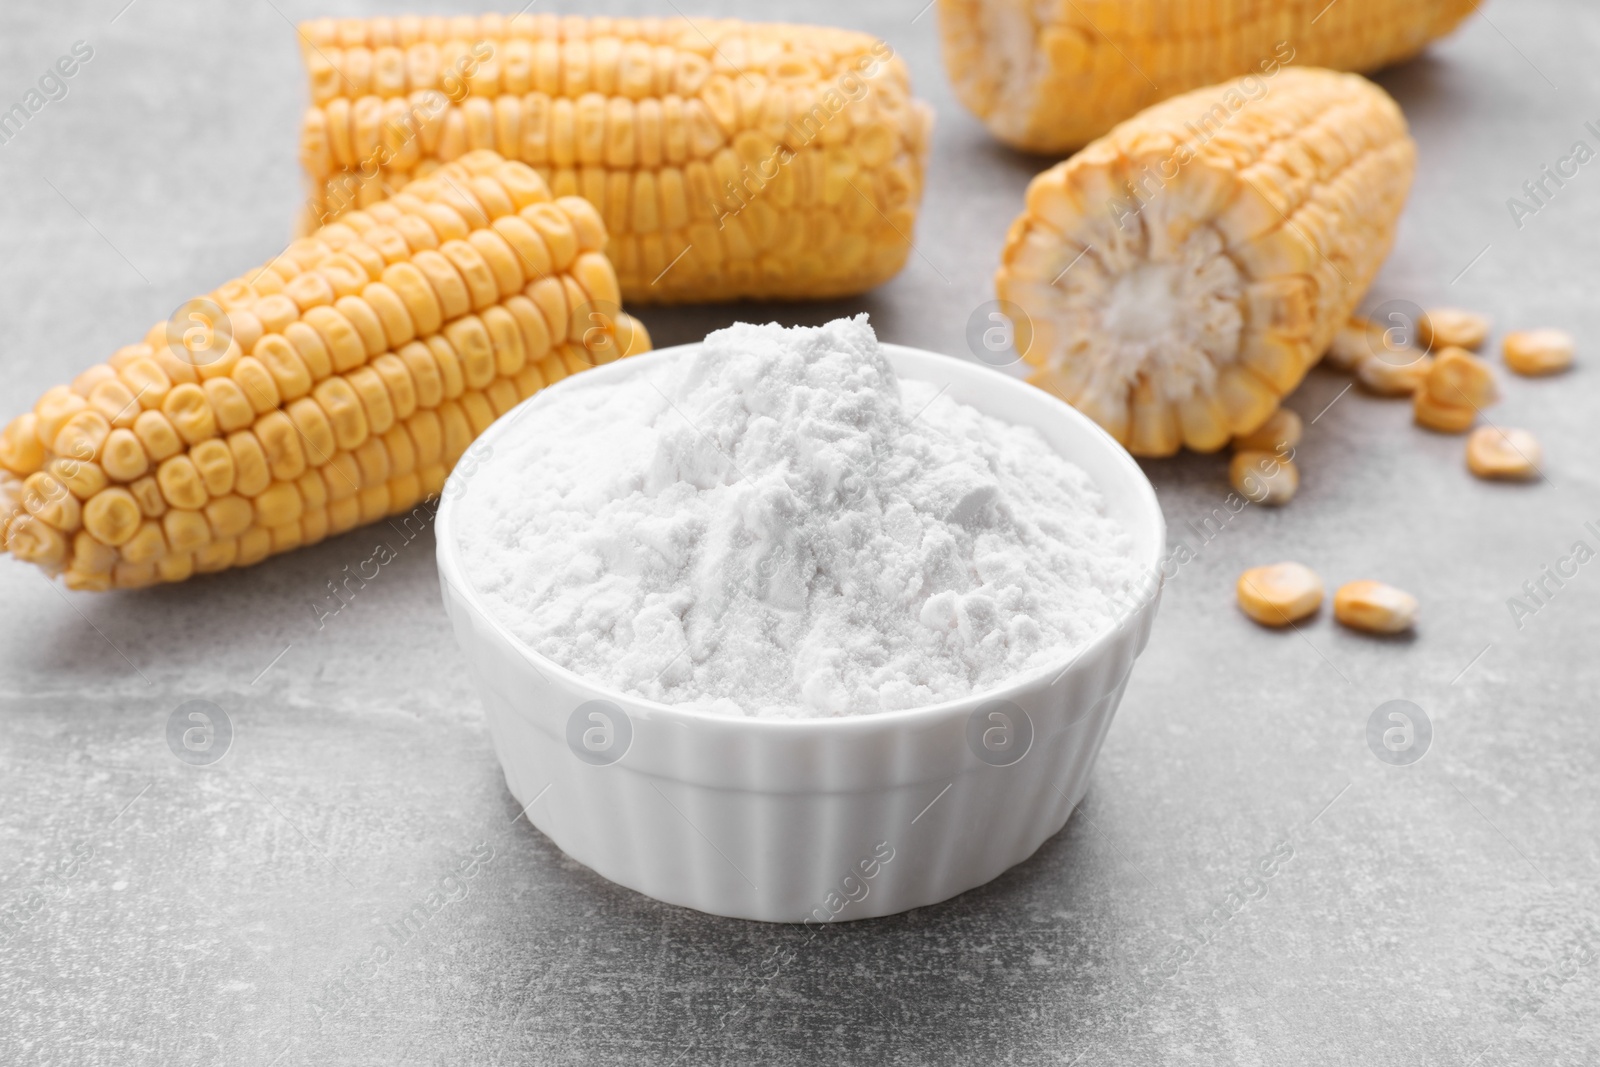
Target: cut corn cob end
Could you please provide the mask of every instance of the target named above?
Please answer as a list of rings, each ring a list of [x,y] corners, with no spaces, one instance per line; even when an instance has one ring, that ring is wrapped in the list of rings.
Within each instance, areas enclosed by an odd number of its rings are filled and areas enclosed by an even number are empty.
[[[545,385],[592,366],[649,349],[644,326],[620,309],[616,277],[602,251],[606,233],[589,203],[555,196],[529,167],[478,151],[296,243],[269,264],[191,304],[200,320],[179,344],[169,322],[44,397],[0,432],[0,546],[83,589],[134,588],[251,563],[385,517],[411,513],[439,493],[451,468],[494,419]]]
[[[747,298],[808,299],[856,294],[892,278],[909,257],[928,148],[932,109],[912,98],[908,68],[885,42],[855,31],[728,20],[586,18],[527,13],[517,17],[322,19],[301,26],[302,54],[311,79],[311,103],[302,130],[302,159],[312,192],[302,225],[327,221],[476,148],[489,148],[533,166],[557,195],[580,195],[594,204],[610,235],[609,253],[628,301],[659,303]]]
[[[1174,98],[1142,113],[1030,183],[1024,211],[1011,228],[996,278],[998,295],[1028,315],[1034,340],[1025,356],[1036,368],[1030,380],[1086,412],[1137,456],[1167,456],[1182,447],[1211,452],[1261,427],[1327,348],[1372,279],[1389,249],[1414,166],[1414,148],[1396,104],[1380,89],[1357,76],[1291,68],[1278,75],[1272,94],[1233,115],[1225,137],[1194,138],[1191,119],[1240,88],[1230,83]]]

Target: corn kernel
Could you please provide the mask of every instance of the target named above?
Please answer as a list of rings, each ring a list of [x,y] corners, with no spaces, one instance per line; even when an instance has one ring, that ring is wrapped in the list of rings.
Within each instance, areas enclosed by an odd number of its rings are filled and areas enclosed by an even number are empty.
[[[1280,408],[1264,423],[1252,433],[1233,438],[1232,447],[1236,451],[1274,452],[1278,453],[1291,452],[1303,437],[1303,421],[1298,414],[1288,408]]]
[[[1512,332],[1505,337],[1503,344],[1503,357],[1507,366],[1516,373],[1527,376],[1538,376],[1556,373],[1568,369],[1574,363],[1575,341],[1571,334],[1559,329],[1542,328],[1533,330]]]
[[[1334,600],[1334,615],[1339,622],[1348,627],[1375,634],[1395,634],[1411,629],[1419,613],[1419,603],[1413,595],[1386,584],[1370,580],[1359,580],[1344,584],[1336,592]]]
[[[1526,430],[1485,426],[1474,431],[1468,439],[1466,453],[1469,470],[1479,478],[1505,480],[1532,480],[1540,477],[1540,466],[1543,460],[1542,447],[1536,438]]]
[[[1428,310],[1417,324],[1420,342],[1431,349],[1450,346],[1476,350],[1486,340],[1492,325],[1490,319],[1485,316],[1458,308],[1442,307]]]
[[[1239,578],[1236,591],[1239,606],[1252,619],[1266,626],[1284,626],[1308,617],[1317,611],[1323,599],[1324,587],[1320,577],[1308,567],[1293,561],[1246,570]]]
[[[1498,397],[1498,389],[1492,369],[1488,363],[1458,347],[1446,347],[1438,352],[1424,384],[1432,398],[1442,404],[1480,409],[1493,403]]]
[[[1277,506],[1288,503],[1298,490],[1299,478],[1297,467],[1292,461],[1277,453],[1253,450],[1237,451],[1229,462],[1229,481],[1237,491],[1252,503]]]
[[[1355,366],[1355,377],[1365,390],[1380,396],[1401,396],[1412,395],[1420,389],[1431,371],[1434,363],[1434,357],[1409,348],[1403,354],[1391,357],[1383,355],[1369,356]]]
[[[1413,413],[1415,424],[1439,433],[1464,433],[1472,427],[1476,420],[1478,412],[1475,408],[1442,403],[1435,399],[1426,388],[1417,390],[1413,398]]]

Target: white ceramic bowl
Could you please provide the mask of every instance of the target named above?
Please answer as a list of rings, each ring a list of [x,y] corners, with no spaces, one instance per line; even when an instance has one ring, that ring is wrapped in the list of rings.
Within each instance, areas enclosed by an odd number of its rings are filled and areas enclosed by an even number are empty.
[[[459,465],[444,493],[436,524],[443,602],[484,705],[508,786],[533,823],[569,855],[611,880],[655,898],[723,916],[789,922],[846,920],[884,915],[938,902],[984,883],[1026,858],[1062,827],[1088,785],[1090,770],[1156,613],[1165,525],[1153,490],[1132,458],[1090,419],[1041,390],[979,364],[906,347],[883,345],[899,376],[949,384],[949,396],[1009,422],[1031,426],[1095,480],[1111,512],[1131,534],[1133,556],[1152,580],[1128,605],[1122,620],[1071,659],[1033,672],[1003,689],[919,709],[813,720],[738,719],[670,706],[624,694],[574,674],[530,649],[491,615],[467,579],[457,544],[457,502],[473,465]],[[584,379],[621,378],[685,355],[693,345],[666,349],[586,371]],[[510,412],[480,438],[479,456],[518,421]],[[530,409],[560,400],[560,383],[523,402]]]

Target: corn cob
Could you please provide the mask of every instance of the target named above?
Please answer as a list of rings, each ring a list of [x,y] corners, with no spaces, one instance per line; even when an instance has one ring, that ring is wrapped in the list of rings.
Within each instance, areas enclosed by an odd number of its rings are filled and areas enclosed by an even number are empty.
[[[1288,62],[1347,71],[1371,71],[1412,56],[1452,29],[1477,7],[1477,0],[1418,0],[1400,5],[1387,0],[1285,0],[1273,3],[1170,3],[1162,0],[938,0],[945,63],[959,99],[1002,141],[1027,151],[1057,153],[1086,144],[1118,122],[1163,99],[1208,84],[1250,74],[1270,74]]]
[[[1170,99],[1116,127],[1109,135],[1031,181],[1023,214],[1012,224],[996,278],[998,294],[1031,319],[1032,341],[1024,356],[1039,368],[1031,380],[1087,412],[1136,455],[1169,455],[1181,446],[1209,452],[1261,426],[1320,356],[1373,278],[1389,249],[1414,167],[1414,148],[1398,108],[1385,92],[1358,76],[1308,69],[1280,71],[1267,94],[1251,102],[1237,81]]]
[[[493,419],[549,382],[649,346],[642,327],[616,308],[617,288],[599,215],[581,198],[555,198],[531,168],[479,151],[294,244],[259,271],[228,283],[116,354],[44,396],[0,433],[0,546],[83,589],[134,588],[241,565],[413,508],[440,492],[449,470]]]
[[[597,207],[611,236],[610,254],[627,300],[658,303],[755,298],[821,298],[859,293],[891,278],[906,262],[921,192],[931,110],[910,97],[907,69],[886,45],[863,34],[827,28],[680,19],[616,19],[527,14],[515,17],[326,19],[301,26],[302,52],[310,74],[312,102],[303,126],[302,159],[311,186],[304,227],[326,221],[472,149],[488,147],[533,166],[557,195],[583,195]]]

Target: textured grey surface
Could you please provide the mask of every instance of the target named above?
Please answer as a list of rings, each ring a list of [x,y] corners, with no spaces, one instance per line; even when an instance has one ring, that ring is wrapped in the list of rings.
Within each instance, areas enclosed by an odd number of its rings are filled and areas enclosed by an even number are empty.
[[[371,554],[376,534],[358,531],[251,569],[132,595],[61,594],[27,566],[0,563],[0,1062],[93,1064],[830,1063],[1565,1065],[1600,1063],[1600,785],[1596,785],[1600,562],[1589,563],[1518,629],[1506,602],[1580,538],[1600,548],[1595,435],[1600,163],[1589,164],[1518,230],[1504,202],[1600,120],[1600,12],[1575,1],[1494,5],[1422,59],[1381,76],[1414,123],[1422,164],[1396,250],[1372,296],[1480,307],[1506,326],[1562,325],[1584,338],[1585,364],[1561,381],[1510,380],[1493,418],[1539,431],[1548,451],[1545,484],[1487,486],[1464,472],[1461,440],[1415,431],[1404,405],[1346,393],[1337,374],[1316,371],[1290,402],[1309,419],[1300,498],[1279,513],[1247,509],[1206,545],[1189,528],[1227,493],[1221,461],[1197,456],[1147,464],[1174,533],[1198,552],[1174,582],[1078,814],[1029,861],[963,898],[894,918],[807,931],[711,918],[641,899],[569,861],[516,815],[440,607],[430,537],[408,544],[344,612],[316,625],[325,582]],[[77,39],[95,56],[13,142],[0,147],[0,309],[7,325],[0,411],[14,412],[199,293],[276,252],[298,196],[294,130],[303,92],[289,18],[378,10],[355,2],[120,0],[7,5],[0,17],[0,98],[9,106]],[[771,310],[791,323],[867,309],[884,339],[956,353],[1035,161],[996,147],[948,95],[924,1],[831,2],[764,6],[760,14],[852,25],[884,36],[907,60],[939,119],[916,255],[895,281],[861,300]],[[1238,570],[1285,557],[1305,560],[1333,583],[1371,575],[1414,590],[1426,613],[1414,638],[1375,641],[1338,630],[1325,615],[1296,633],[1268,633],[1241,619],[1230,599]],[[227,758],[207,769],[178,763],[164,740],[169,713],[190,698],[224,706],[238,731]],[[1433,748],[1413,767],[1380,764],[1363,739],[1369,713],[1391,697],[1417,701],[1435,724]],[[662,345],[768,310],[720,307],[643,314]],[[494,855],[448,895],[403,946],[388,933],[477,847]],[[1263,854],[1291,850],[1257,900],[1227,905]],[[696,3],[688,13],[736,13],[737,5]],[[671,1],[609,6],[671,12]]]

